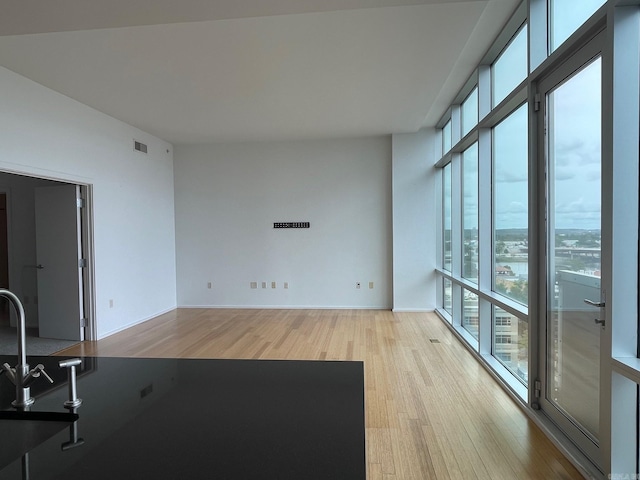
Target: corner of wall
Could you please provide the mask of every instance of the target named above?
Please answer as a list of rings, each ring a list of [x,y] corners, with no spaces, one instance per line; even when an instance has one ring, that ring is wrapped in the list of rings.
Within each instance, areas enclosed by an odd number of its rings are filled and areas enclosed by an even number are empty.
[[[393,309],[399,311],[406,309],[419,310],[434,310],[436,302],[436,281],[433,272],[435,267],[436,249],[435,228],[436,224],[435,197],[435,173],[433,169],[434,157],[435,129],[424,129],[412,134],[398,134],[392,136],[392,187],[393,209]]]

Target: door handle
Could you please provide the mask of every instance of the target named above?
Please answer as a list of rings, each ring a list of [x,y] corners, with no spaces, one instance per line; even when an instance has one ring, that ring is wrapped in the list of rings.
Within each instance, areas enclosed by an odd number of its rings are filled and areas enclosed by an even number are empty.
[[[599,301],[598,302],[588,299],[584,299],[584,303],[597,308],[604,308],[605,306],[605,302]]]

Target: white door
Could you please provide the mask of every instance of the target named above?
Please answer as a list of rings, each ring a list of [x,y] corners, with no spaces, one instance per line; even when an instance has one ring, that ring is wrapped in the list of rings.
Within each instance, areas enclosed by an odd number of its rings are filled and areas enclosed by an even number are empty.
[[[80,326],[83,315],[82,272],[78,262],[81,257],[80,228],[80,210],[78,206],[79,187],[75,185],[60,185],[62,186],[37,187],[35,194],[37,273],[39,332],[41,337],[83,341],[84,329]]]

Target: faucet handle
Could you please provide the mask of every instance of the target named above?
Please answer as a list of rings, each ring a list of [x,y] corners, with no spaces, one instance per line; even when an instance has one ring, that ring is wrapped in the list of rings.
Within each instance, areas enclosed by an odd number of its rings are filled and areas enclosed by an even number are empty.
[[[6,375],[15,386],[16,382],[15,368],[11,367],[8,363],[4,363],[0,368],[0,374],[4,373],[8,374]]]
[[[69,399],[63,403],[64,407],[73,411],[79,407],[82,403],[82,399],[77,397],[77,390],[76,367],[82,364],[82,358],[71,358],[59,362],[60,368],[67,368],[68,376],[68,383]]]
[[[36,377],[40,375],[40,372],[52,385],[55,381],[46,373],[45,368],[43,364],[37,364],[32,371],[33,372],[33,376]],[[39,372],[35,371],[39,369]]]

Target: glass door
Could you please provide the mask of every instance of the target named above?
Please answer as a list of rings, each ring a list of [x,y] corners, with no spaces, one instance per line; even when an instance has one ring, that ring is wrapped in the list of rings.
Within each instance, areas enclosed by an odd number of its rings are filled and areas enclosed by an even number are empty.
[[[601,174],[601,122],[602,114],[601,99],[602,81],[600,52],[591,45],[577,54],[551,75],[540,82],[540,93],[544,138],[546,189],[546,328],[541,357],[545,363],[542,408],[554,421],[595,464],[601,465],[599,448],[600,428],[600,336],[604,323],[604,299],[601,282],[602,265],[601,196],[602,187]]]

